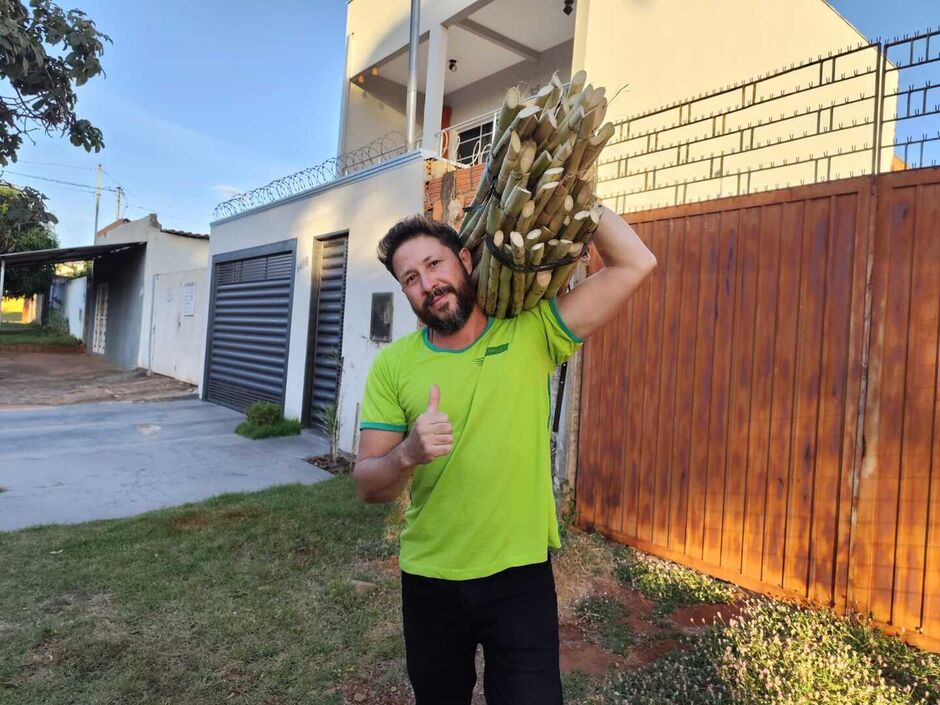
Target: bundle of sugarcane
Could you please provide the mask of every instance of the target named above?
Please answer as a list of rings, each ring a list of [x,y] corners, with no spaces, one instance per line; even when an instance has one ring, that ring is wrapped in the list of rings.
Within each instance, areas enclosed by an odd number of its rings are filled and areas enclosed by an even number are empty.
[[[607,107],[604,89],[586,85],[586,72],[578,71],[565,91],[556,73],[542,91],[523,101],[517,88],[509,88],[495,125],[491,152],[480,179],[473,202],[460,228],[461,241],[473,253],[479,305],[486,313],[501,318],[514,316],[535,306],[541,299],[553,297],[565,286],[597,227],[601,211],[588,173],[614,131],[612,123],[603,123]]]

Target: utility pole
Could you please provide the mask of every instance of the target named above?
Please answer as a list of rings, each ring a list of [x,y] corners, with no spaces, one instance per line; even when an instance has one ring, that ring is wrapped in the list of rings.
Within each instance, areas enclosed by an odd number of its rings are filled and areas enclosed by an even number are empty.
[[[100,163],[97,165],[96,186],[95,213],[94,234],[93,243],[97,236],[98,230],[99,209],[100,203],[101,186],[102,176],[102,167]]]
[[[115,221],[120,220],[120,215],[121,199],[122,189],[119,185],[116,190],[116,202]]]

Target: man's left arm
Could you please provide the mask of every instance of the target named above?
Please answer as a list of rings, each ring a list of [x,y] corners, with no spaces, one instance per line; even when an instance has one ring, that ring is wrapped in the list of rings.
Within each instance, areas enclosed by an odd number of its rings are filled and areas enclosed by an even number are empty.
[[[586,338],[615,317],[630,297],[655,268],[657,263],[656,257],[645,245],[631,226],[615,213],[605,206],[593,242],[604,263],[604,268],[592,275],[565,294],[559,297],[557,303],[559,314],[569,329],[580,338]]]

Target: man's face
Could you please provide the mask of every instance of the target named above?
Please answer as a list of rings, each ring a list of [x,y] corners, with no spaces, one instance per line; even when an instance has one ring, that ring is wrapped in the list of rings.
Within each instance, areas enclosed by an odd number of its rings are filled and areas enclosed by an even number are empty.
[[[460,330],[469,318],[475,304],[476,295],[469,274],[471,270],[471,258],[468,250],[462,250],[459,257],[436,238],[428,236],[418,236],[407,241],[398,248],[392,259],[393,270],[416,315],[431,329],[441,334],[447,335]]]

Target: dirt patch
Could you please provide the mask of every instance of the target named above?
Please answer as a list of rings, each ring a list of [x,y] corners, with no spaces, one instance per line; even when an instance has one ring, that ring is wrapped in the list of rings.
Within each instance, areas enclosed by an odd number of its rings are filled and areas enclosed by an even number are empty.
[[[370,682],[363,680],[346,681],[341,687],[328,689],[321,694],[325,696],[342,692],[344,705],[411,705],[414,701],[410,687],[393,685],[381,690]]]
[[[338,455],[335,460],[331,458],[329,454],[319,456],[307,457],[305,461],[335,475],[342,474],[346,474],[351,473],[354,463],[352,458],[343,454]]]
[[[103,401],[153,401],[192,396],[196,387],[174,379],[142,370],[125,370],[95,355],[57,352],[44,353],[0,352],[0,409],[70,404]]]
[[[611,667],[626,665],[626,660],[619,656],[609,653],[590,640],[582,627],[575,624],[562,624],[559,631],[560,667],[562,673],[568,673],[576,671],[591,675],[602,675]]]
[[[258,509],[250,508],[233,508],[210,512],[198,512],[174,518],[170,523],[170,531],[196,531],[209,528],[229,527],[238,526],[243,520],[257,518],[262,512]]]
[[[84,345],[76,345],[72,346],[45,344],[0,344],[0,353],[48,353],[77,354],[84,353],[85,349]]]

